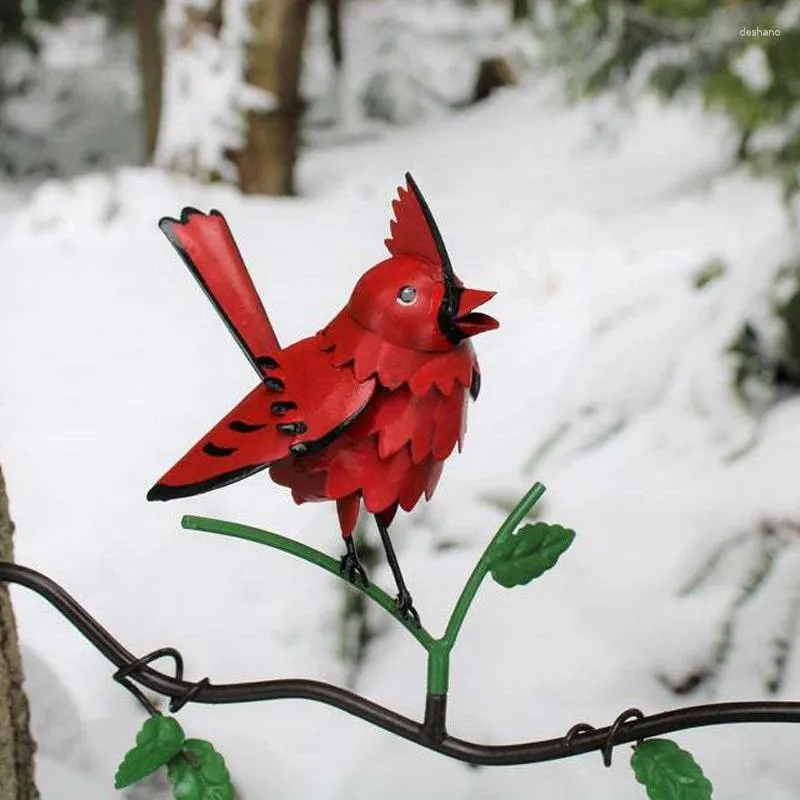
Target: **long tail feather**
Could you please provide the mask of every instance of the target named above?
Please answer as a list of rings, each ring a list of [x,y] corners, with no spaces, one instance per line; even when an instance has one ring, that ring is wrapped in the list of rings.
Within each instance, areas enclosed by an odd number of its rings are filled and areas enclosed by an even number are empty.
[[[212,210],[208,215],[189,207],[183,209],[179,220],[167,217],[160,219],[159,226],[195,277],[260,377],[275,364],[273,356],[280,351],[280,345],[225,219],[218,211]]]

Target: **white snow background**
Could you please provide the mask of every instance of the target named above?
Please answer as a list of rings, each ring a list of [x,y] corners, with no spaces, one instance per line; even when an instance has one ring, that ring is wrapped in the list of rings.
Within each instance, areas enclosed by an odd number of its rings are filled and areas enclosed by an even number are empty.
[[[689,697],[673,696],[660,677],[679,680],[706,662],[758,558],[764,524],[782,530],[800,518],[796,457],[800,444],[800,400],[790,397],[757,420],[736,399],[725,351],[746,316],[763,312],[774,267],[795,248],[776,189],[724,171],[731,142],[725,125],[690,105],[665,109],[644,98],[625,117],[608,101],[567,109],[551,82],[539,79],[470,110],[387,132],[381,140],[304,152],[300,165],[300,198],[243,198],[227,187],[204,187],[153,169],[126,168],[45,184],[0,214],[0,454],[17,527],[16,559],[57,579],[135,654],[176,645],[187,660],[187,677],[222,682],[291,676],[343,683],[349,670],[336,653],[343,586],[326,572],[254,544],[180,530],[181,514],[194,513],[265,527],[337,555],[342,550],[333,507],[296,505],[262,475],[201,497],[157,505],[143,499],[152,482],[254,385],[249,366],[155,223],[189,205],[225,212],[282,342],[313,334],[339,310],[362,271],[382,259],[394,189],[409,169],[427,196],[458,272],[468,286],[499,291],[487,309],[503,326],[475,340],[483,373],[482,397],[472,406],[465,451],[451,459],[432,503],[395,523],[394,539],[417,606],[428,629],[438,635],[469,572],[505,513],[535,479],[548,485],[538,516],[576,529],[578,538],[556,568],[528,587],[508,591],[486,580],[453,653],[448,728],[455,736],[493,744],[557,737],[581,720],[603,726],[632,704],[648,713],[695,702],[764,698],[773,668],[769,642],[784,629],[797,592],[798,541],[786,534],[762,590],[739,604],[729,655],[714,680]],[[407,798],[643,798],[620,746],[608,771],[597,753],[547,764],[476,770],[426,751],[322,704],[287,700],[233,707],[189,705],[178,715],[188,735],[212,740],[225,756],[243,800]],[[44,800],[113,799],[113,774],[145,714],[111,678],[113,668],[51,608],[27,590],[13,589],[40,751],[38,772]],[[721,799],[782,800],[800,792],[799,731],[790,725],[703,728],[673,735],[697,757]],[[425,653],[399,626],[388,625],[370,648],[354,690],[407,715],[422,718],[425,681]],[[729,265],[724,277],[697,291],[693,276],[713,257]],[[800,696],[800,666],[792,652],[778,698]],[[693,591],[684,591],[704,562],[728,545]],[[384,561],[371,577],[392,588]]]

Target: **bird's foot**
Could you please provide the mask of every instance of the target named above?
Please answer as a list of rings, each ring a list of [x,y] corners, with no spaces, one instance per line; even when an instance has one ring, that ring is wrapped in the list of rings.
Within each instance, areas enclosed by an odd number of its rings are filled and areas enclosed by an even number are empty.
[[[420,628],[421,624],[419,615],[413,605],[413,601],[411,595],[406,589],[402,589],[396,598],[396,605],[401,617],[405,620],[412,623]]]
[[[348,551],[340,560],[340,575],[354,585],[360,580],[362,587],[368,587],[370,584],[367,574],[354,551]]]

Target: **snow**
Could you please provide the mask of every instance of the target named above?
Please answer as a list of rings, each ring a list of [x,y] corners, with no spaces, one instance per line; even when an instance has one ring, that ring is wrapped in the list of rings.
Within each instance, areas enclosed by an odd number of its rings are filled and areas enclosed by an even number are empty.
[[[507,50],[512,54],[522,50],[531,37],[520,32],[513,36],[508,33],[508,11],[504,5],[493,3],[464,4],[458,0],[406,0],[402,4],[390,0],[343,3],[344,74],[337,76],[332,68],[327,28],[328,20],[324,4],[316,4],[311,10],[302,84],[304,97],[318,105],[311,112],[317,122],[333,119],[343,133],[351,134],[365,127],[364,118],[407,124],[427,116],[441,116],[448,108],[462,104],[471,97],[481,60]],[[344,93],[336,84],[337,79],[346,84]],[[339,104],[342,92],[346,103]],[[505,39],[520,39],[516,44]]]
[[[767,90],[772,83],[773,77],[764,49],[756,45],[751,45],[743,50],[731,65],[731,71],[740,78],[754,94],[760,94]]]
[[[774,268],[797,248],[776,188],[724,170],[726,127],[693,105],[665,108],[641,99],[624,121],[610,102],[566,109],[550,81],[500,93],[472,110],[389,132],[379,141],[305,152],[300,162],[300,198],[243,198],[225,186],[204,187],[153,169],[123,169],[43,184],[30,200],[1,212],[0,267],[0,455],[17,525],[17,560],[55,577],[134,653],[175,645],[186,658],[188,677],[223,681],[304,676],[343,684],[352,668],[340,660],[337,633],[345,591],[338,581],[304,563],[253,545],[179,530],[183,513],[225,518],[278,531],[336,555],[341,550],[333,509],[323,505],[298,506],[260,476],[207,495],[168,504],[146,504],[144,492],[185,449],[252,387],[249,367],[154,223],[188,204],[225,212],[283,343],[314,332],[341,307],[360,271],[383,258],[390,199],[406,168],[415,175],[437,218],[458,272],[469,286],[499,290],[488,311],[502,320],[501,330],[476,340],[484,380],[463,453],[449,462],[433,503],[397,521],[395,539],[416,604],[429,631],[440,633],[465,579],[506,511],[535,479],[549,486],[538,515],[578,530],[578,539],[555,570],[526,588],[507,591],[489,581],[481,589],[453,654],[448,725],[453,735],[493,744],[559,736],[580,720],[603,726],[632,704],[649,713],[694,702],[764,698],[775,667],[771,641],[796,624],[798,540],[790,531],[800,517],[794,456],[800,446],[800,399],[792,396],[755,414],[733,393],[726,349],[745,318],[766,319]],[[188,706],[179,713],[188,735],[211,739],[224,755],[243,796],[356,800],[369,797],[640,798],[622,746],[608,772],[597,755],[525,767],[472,769],[399,740],[329,707],[288,700],[237,707]],[[110,679],[113,669],[57,614],[29,591],[12,590],[27,663],[40,662],[29,685],[37,731],[80,712],[81,744],[71,753],[56,732],[44,738],[39,768],[44,800],[111,797],[113,773],[144,717],[132,698]],[[697,757],[721,798],[779,800],[797,795],[800,775],[792,726],[710,727],[673,736]],[[398,626],[389,626],[372,642],[355,680],[356,691],[414,718],[423,715],[425,654]],[[708,664],[730,619],[730,648],[711,679],[691,696],[676,697],[665,686]],[[741,589],[764,564],[764,526],[780,537],[757,593]],[[800,664],[791,653],[777,698],[794,698],[800,688]],[[697,290],[693,278],[713,258],[725,263],[724,276]],[[392,580],[383,560],[372,576],[389,589]]]
[[[229,181],[235,181],[236,172],[225,153],[240,149],[243,143],[246,114],[250,111],[267,111],[274,107],[275,99],[269,92],[245,82],[246,48],[254,33],[249,19],[251,0],[232,1],[224,3],[220,30],[215,33],[187,20],[192,12],[208,12],[212,4],[206,0],[169,0],[165,7],[164,21],[165,43],[164,111],[155,158],[156,164],[197,175],[218,175]]]
[[[131,66],[137,58],[133,38],[109,29],[108,22],[97,14],[85,17],[68,18],[59,26],[40,24],[34,30],[40,45],[40,56],[37,61],[22,47],[3,46],[0,61],[4,97],[0,114],[0,162],[13,179],[56,176],[62,177],[83,174],[88,170],[105,169],[140,160],[143,140],[139,117],[139,78]]]

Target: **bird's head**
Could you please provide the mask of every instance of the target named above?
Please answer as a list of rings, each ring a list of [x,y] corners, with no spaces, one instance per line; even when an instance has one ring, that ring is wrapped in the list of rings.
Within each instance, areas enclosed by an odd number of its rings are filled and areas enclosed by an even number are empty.
[[[396,218],[391,224],[391,238],[385,241],[392,256],[367,271],[356,284],[348,305],[350,314],[356,322],[392,343],[417,350],[435,352],[445,351],[456,347],[464,340],[479,333],[497,328],[499,324],[494,318],[474,310],[494,296],[495,292],[465,288],[454,271],[437,226],[423,197],[411,176],[406,174],[407,188],[399,190],[399,198],[392,203]]]

